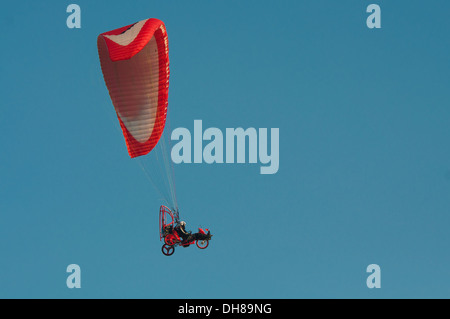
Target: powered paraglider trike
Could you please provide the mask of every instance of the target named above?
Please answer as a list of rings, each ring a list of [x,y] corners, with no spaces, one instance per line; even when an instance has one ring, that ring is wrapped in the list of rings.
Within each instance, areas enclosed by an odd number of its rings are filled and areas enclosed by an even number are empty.
[[[183,241],[177,231],[180,223],[178,213],[177,211],[172,212],[170,209],[165,206],[161,206],[160,209],[159,219],[160,235],[160,240],[165,240],[161,250],[164,255],[169,256],[173,254],[176,246],[188,247],[193,244],[196,244],[198,248],[203,249],[207,248],[212,236],[207,229],[198,228],[198,232],[196,237],[201,237],[200,239],[188,240]]]

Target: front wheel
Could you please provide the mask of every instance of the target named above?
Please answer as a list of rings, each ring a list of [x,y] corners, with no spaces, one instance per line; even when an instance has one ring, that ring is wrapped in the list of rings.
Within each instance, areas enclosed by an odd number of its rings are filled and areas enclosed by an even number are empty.
[[[163,254],[166,256],[170,256],[174,253],[175,247],[171,245],[164,244],[161,249]]]
[[[197,239],[196,244],[198,247],[198,248],[203,249],[207,248],[209,244],[209,240],[198,240]]]

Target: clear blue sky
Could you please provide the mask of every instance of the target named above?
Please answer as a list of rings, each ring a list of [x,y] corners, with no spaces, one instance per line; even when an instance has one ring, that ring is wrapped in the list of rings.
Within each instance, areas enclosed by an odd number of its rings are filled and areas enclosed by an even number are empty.
[[[450,298],[450,258],[448,253],[450,215],[450,124],[449,1],[315,1],[80,1],[82,29],[66,28],[68,1],[11,1],[3,3],[0,15],[1,34],[0,197],[0,298],[442,298]],[[169,38],[171,70],[169,101],[171,127],[193,128],[194,119],[202,119],[204,127],[280,128],[280,169],[276,175],[259,175],[259,164],[181,164],[174,167],[180,213],[194,231],[198,225],[209,226],[215,236],[205,251],[196,248],[178,249],[172,257],[162,256],[158,232],[158,197],[137,163],[128,157],[101,73],[96,46],[97,34],[152,17],[165,22]],[[383,27],[377,31],[366,28],[366,8],[371,2],[381,5]],[[73,263],[80,265],[82,289],[66,288],[66,266]],[[366,287],[366,266],[375,263],[381,267],[381,290]]]

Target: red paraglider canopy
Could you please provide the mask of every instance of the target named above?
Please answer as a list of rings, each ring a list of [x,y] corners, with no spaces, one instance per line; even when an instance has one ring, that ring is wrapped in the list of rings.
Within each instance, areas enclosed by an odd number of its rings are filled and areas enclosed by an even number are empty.
[[[164,23],[160,20],[151,18],[137,23],[100,34],[97,40],[98,50],[104,79],[117,114],[125,139],[129,155],[133,158],[147,154],[153,149],[158,142],[163,132],[166,120],[168,100],[169,74],[168,38]]]

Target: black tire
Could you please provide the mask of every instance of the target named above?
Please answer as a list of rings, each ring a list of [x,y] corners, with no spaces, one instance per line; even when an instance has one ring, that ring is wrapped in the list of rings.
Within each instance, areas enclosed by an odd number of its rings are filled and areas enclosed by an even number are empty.
[[[161,249],[162,253],[166,256],[170,256],[174,253],[175,247],[172,245],[170,245],[164,244]]]

